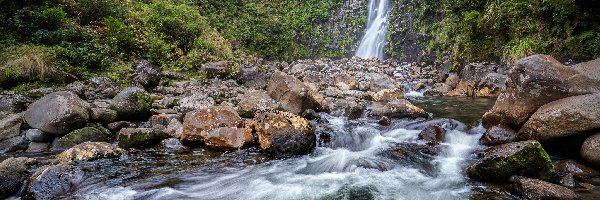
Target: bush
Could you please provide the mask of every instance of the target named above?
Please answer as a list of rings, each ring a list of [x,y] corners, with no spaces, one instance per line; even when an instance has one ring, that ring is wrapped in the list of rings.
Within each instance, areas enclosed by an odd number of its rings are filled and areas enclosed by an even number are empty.
[[[8,86],[13,86],[23,81],[40,81],[44,82],[55,81],[59,82],[64,81],[66,77],[62,70],[64,64],[56,59],[56,49],[42,46],[28,45],[7,47],[1,55],[0,53],[0,62],[2,67],[0,67],[0,84],[4,89]]]

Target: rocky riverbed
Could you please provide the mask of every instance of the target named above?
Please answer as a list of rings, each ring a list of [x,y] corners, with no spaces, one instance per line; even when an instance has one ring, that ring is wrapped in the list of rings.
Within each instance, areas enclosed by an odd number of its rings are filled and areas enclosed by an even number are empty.
[[[291,63],[242,64],[227,62],[208,63],[202,66],[208,78],[201,80],[181,80],[176,72],[162,71],[143,60],[135,64],[130,87],[120,87],[107,77],[96,77],[84,82],[74,82],[62,88],[43,88],[21,93],[5,91],[0,95],[0,182],[1,198],[44,199],[64,198],[99,199],[285,199],[444,199],[487,198],[566,199],[598,197],[594,184],[598,184],[598,142],[599,118],[600,64],[597,60],[573,66],[564,66],[548,56],[537,55],[520,60],[512,70],[486,65],[474,65],[476,74],[451,74],[396,61],[363,60],[358,58],[335,60],[302,60]],[[455,96],[499,97],[494,107],[480,120],[439,118],[453,116],[420,108],[436,108],[435,104],[404,94],[413,90],[428,94]],[[491,109],[484,104],[472,113]]]

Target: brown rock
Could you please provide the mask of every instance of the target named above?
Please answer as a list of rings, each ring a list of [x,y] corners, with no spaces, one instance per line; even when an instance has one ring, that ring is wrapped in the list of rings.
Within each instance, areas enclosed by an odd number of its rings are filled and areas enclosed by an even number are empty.
[[[542,106],[532,115],[519,132],[519,134],[528,139],[533,139],[541,141],[573,136],[585,131],[592,130],[600,127],[600,94],[590,94],[588,95],[574,96],[555,101]]]
[[[514,131],[509,127],[502,125],[498,125],[487,129],[485,133],[482,136],[479,141],[480,144],[490,146],[494,145],[498,145],[507,143],[514,142],[518,139],[516,137],[516,132]]]
[[[105,158],[112,158],[121,156],[124,152],[124,150],[119,148],[113,147],[111,144],[103,142],[87,142],[75,146],[63,152],[56,157],[54,161],[55,164],[62,163],[66,163],[78,161],[87,161]]]
[[[243,117],[247,117],[252,118],[257,110],[274,109],[279,109],[280,106],[278,102],[274,100],[262,90],[247,90],[246,93],[240,96],[240,101],[237,106],[238,108],[238,113]]]
[[[427,143],[431,145],[435,145],[438,144],[444,140],[446,132],[447,132],[446,129],[434,124],[432,124],[425,128],[424,130],[419,133],[418,138],[419,140],[423,140],[427,141]]]
[[[447,79],[446,77],[445,84],[447,85],[452,89],[456,88],[461,80],[460,79],[457,75],[449,75]]]
[[[460,80],[455,89],[447,94],[447,96],[474,96],[475,92],[475,82],[469,81]]]
[[[581,147],[581,149],[580,153],[583,158],[590,163],[595,166],[600,167],[600,133],[592,136],[585,140],[585,141]]]
[[[389,90],[391,89],[385,89],[373,94],[374,95],[372,97],[373,101],[380,102],[387,102],[396,100],[403,97],[403,92],[398,89]]]
[[[520,194],[527,199],[532,200],[544,200],[548,199],[557,200],[571,200],[578,199],[578,196],[571,190],[565,187],[558,185],[535,179],[525,178],[517,178],[513,185],[514,189]]]
[[[316,135],[313,128],[307,120],[294,114],[281,111],[260,111],[255,118],[256,123],[256,131],[260,145],[263,150],[276,156],[304,154],[312,151],[316,144]]]
[[[517,61],[516,65],[510,72],[506,84],[507,88],[498,98],[492,111],[495,115],[486,115],[498,119],[502,119],[502,122],[512,127],[518,127],[524,124],[530,116],[534,114],[537,109],[546,104],[566,97],[587,94],[600,91],[600,83],[597,77],[593,77],[597,74],[595,71],[600,70],[597,66],[596,68],[587,67],[588,73],[583,73],[563,65],[552,57],[544,55],[534,55]],[[483,121],[491,122],[496,120],[485,119],[485,115]]]
[[[229,107],[210,107],[212,108],[203,109],[189,113],[185,116],[183,124],[183,131],[181,137],[181,141],[185,143],[203,143],[208,147],[220,149],[235,149],[244,147],[253,141],[252,135],[244,134],[244,125],[243,121],[238,114]]]
[[[357,85],[357,83],[354,77],[351,76],[346,73],[338,73],[334,75],[333,75],[335,86],[339,88],[341,90],[349,90],[356,89]]]
[[[269,96],[275,100],[281,103],[283,109],[292,113],[299,114],[308,109],[312,109],[316,111],[322,111],[326,110],[326,103],[323,97],[315,91],[306,86],[303,82],[294,77],[281,72],[276,72],[271,75],[266,89]]]
[[[432,88],[428,90],[424,93],[425,95],[434,96],[444,96],[450,92],[451,90],[452,92],[452,88],[444,83],[435,83]]]
[[[372,107],[369,111],[370,111],[369,115],[372,117],[380,117],[385,116],[391,118],[417,118],[421,117],[425,118],[428,117],[427,113],[423,109],[413,105],[413,104],[408,101],[404,99],[399,100],[395,100],[387,103],[375,102]]]

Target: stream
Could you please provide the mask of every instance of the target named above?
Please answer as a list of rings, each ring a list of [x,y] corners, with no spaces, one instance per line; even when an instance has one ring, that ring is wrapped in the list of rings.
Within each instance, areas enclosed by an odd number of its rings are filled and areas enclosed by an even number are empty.
[[[255,149],[250,149],[221,153],[198,149],[186,154],[173,154],[150,151],[134,153],[120,159],[104,160],[82,164],[94,172],[73,194],[80,199],[467,199],[478,193],[480,187],[469,181],[463,172],[467,165],[475,161],[480,134],[469,134],[459,130],[451,130],[447,133],[445,141],[438,146],[439,152],[433,155],[423,153],[427,146],[423,141],[417,140],[421,128],[429,121],[417,120],[395,120],[392,126],[385,127],[363,119],[353,120],[321,114],[324,123],[317,126],[317,133],[327,133],[330,137],[328,143],[320,142],[315,150],[309,155],[279,159],[271,159]],[[464,99],[430,97],[417,99],[420,105],[439,106],[446,107],[450,105],[469,107],[472,103]],[[472,117],[491,108],[493,99],[486,104],[482,103],[471,110],[460,115],[471,113]],[[449,117],[445,112],[434,112],[433,117]]]

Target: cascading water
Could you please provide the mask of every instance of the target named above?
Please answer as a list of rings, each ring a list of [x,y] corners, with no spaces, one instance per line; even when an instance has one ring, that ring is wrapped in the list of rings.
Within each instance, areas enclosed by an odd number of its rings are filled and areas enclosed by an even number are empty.
[[[385,45],[385,41],[388,27],[389,7],[389,3],[388,0],[370,0],[369,7],[367,28],[365,34],[361,40],[360,44],[356,52],[356,56],[366,59],[376,57],[383,61],[384,57],[383,50]]]

